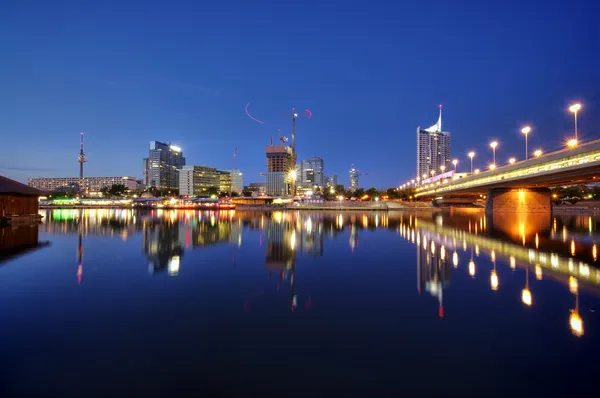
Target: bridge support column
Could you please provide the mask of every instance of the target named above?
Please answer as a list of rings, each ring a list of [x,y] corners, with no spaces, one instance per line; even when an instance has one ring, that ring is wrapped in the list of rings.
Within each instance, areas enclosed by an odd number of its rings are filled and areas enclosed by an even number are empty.
[[[533,213],[552,214],[551,190],[547,188],[515,189],[499,188],[495,188],[488,191],[486,206],[486,214],[491,215],[505,213]]]

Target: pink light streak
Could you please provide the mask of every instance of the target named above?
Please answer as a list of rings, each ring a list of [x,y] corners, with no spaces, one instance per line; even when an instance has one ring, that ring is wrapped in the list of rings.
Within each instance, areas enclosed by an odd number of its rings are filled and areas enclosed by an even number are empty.
[[[246,104],[245,108],[245,112],[248,117],[253,120],[261,124],[264,124],[264,122],[255,118],[249,113],[248,108],[250,104],[250,102]]]
[[[313,114],[312,113],[309,109],[304,110],[309,114],[307,118],[311,118]]]

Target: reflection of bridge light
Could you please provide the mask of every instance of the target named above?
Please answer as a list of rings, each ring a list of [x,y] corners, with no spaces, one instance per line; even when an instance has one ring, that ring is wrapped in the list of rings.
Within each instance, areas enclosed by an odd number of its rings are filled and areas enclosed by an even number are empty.
[[[480,253],[478,244],[476,244],[475,248],[475,252],[476,256],[479,256]]]
[[[573,241],[572,239],[570,249],[572,257],[573,256],[575,256],[576,251],[574,239]]]
[[[456,251],[454,251],[452,259],[453,260],[453,264],[455,268],[458,266],[458,255]]]
[[[468,265],[469,275],[472,277],[476,276],[475,275],[475,263],[471,260]]]
[[[177,275],[179,271],[180,265],[180,257],[178,256],[173,256],[169,261],[168,268],[170,276],[171,275]]]
[[[522,290],[522,302],[528,306],[531,306],[532,304],[532,296],[530,290],[527,288],[526,288]]]
[[[440,256],[441,260],[445,260],[445,248],[442,244],[440,251]]]
[[[425,236],[423,236],[423,249],[426,250],[427,250],[427,237]]]
[[[538,263],[535,267],[535,273],[537,281],[542,279],[542,269]]]
[[[535,243],[536,249],[539,249],[539,238],[538,233],[536,233],[535,238]]]
[[[510,268],[514,270],[516,269],[516,261],[514,256],[510,256]]]
[[[559,258],[557,254],[553,253],[551,253],[550,258],[551,265],[553,268],[557,268],[559,265]]]
[[[434,241],[431,241],[431,253],[434,254],[435,252],[435,245]]]
[[[495,270],[493,270],[491,274],[490,281],[491,287],[494,291],[498,290],[499,282],[497,274]]]
[[[493,251],[492,249],[491,254],[490,256],[492,261],[496,261],[496,255],[494,249]]]
[[[590,276],[590,269],[588,265],[581,263],[579,265],[579,272],[581,276],[588,277]]]
[[[584,333],[583,323],[582,319],[579,314],[576,310],[572,310],[571,312],[570,319],[570,327],[572,331],[573,334],[578,337],[582,336]]]
[[[592,253],[594,261],[598,260],[597,259],[597,246],[595,243],[592,248]]]
[[[571,276],[569,278],[569,289],[571,293],[576,294],[578,291],[578,281],[575,277]]]
[[[290,246],[291,250],[295,250],[296,241],[296,237],[295,233],[292,233],[290,236]]]

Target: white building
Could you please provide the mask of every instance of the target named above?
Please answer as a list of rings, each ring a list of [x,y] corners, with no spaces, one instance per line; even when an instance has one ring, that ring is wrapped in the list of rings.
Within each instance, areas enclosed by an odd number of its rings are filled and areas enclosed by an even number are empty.
[[[28,185],[35,188],[52,192],[63,189],[68,190],[74,190],[91,194],[92,193],[100,192],[102,188],[120,184],[124,185],[129,190],[137,190],[137,181],[135,177],[127,176],[120,177],[60,177],[38,178],[32,178],[28,179]]]
[[[451,169],[451,147],[450,132],[442,132],[442,109],[440,105],[440,111],[438,120],[436,124],[426,129],[417,128],[417,164],[416,166],[417,176],[422,179],[426,179]]]
[[[243,190],[243,174],[240,170],[234,169],[236,170],[227,170],[231,175],[231,182],[232,186],[231,188],[232,192],[237,192],[235,193],[241,194]]]

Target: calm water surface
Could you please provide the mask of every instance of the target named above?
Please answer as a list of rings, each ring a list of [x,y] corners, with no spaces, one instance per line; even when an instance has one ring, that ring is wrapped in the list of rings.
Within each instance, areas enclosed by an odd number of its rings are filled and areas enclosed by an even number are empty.
[[[56,210],[43,213],[45,222],[38,227],[0,229],[0,396],[182,396],[304,397],[482,396],[525,394],[529,396],[597,396],[596,363],[600,353],[600,274],[597,264],[600,217],[592,215],[486,217],[472,210],[452,213],[332,213],[282,212],[262,213],[171,211],[137,212],[126,210]]]

